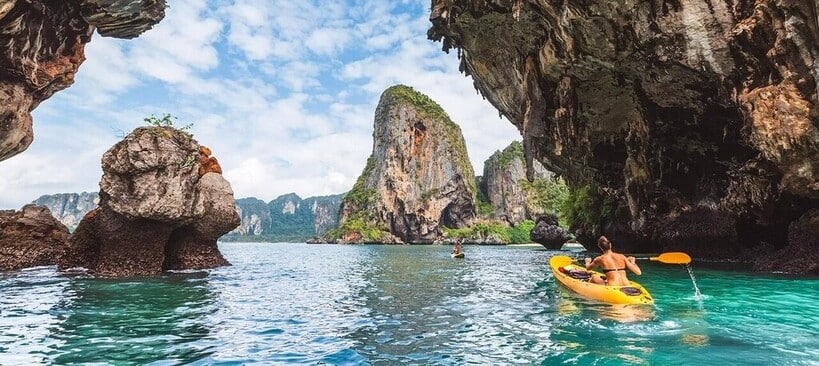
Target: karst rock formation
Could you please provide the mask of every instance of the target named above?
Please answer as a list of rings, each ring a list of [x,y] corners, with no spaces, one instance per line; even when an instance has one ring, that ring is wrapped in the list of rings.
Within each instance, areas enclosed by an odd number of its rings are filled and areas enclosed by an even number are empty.
[[[58,263],[61,270],[77,267],[86,268],[101,276],[131,276],[156,274],[166,270],[206,269],[229,264],[218,250],[216,241],[222,235],[239,226],[240,220],[235,207],[233,193],[229,183],[220,174],[208,169],[202,170],[200,160],[202,147],[188,133],[169,127],[142,127],[135,130],[106,152],[102,158],[103,175],[100,182],[99,205],[84,217],[69,241],[68,249]]]
[[[620,250],[686,250],[696,257],[733,258],[758,246],[757,269],[796,272],[816,272],[797,258],[818,252],[817,238],[802,234],[813,220],[808,211],[819,206],[819,104],[816,85],[819,72],[819,32],[816,0],[642,0],[432,0],[430,39],[442,42],[444,51],[458,50],[462,71],[471,76],[480,93],[521,131],[529,167],[534,159],[566,179],[573,187],[592,186],[596,193],[618,203],[613,214],[592,225],[589,237],[607,233]]]
[[[375,113],[373,151],[362,174],[353,188],[342,201],[340,224],[344,242],[385,242],[430,243],[443,238],[443,227],[461,228],[470,224],[476,215],[474,202],[477,189],[473,171],[460,128],[448,116],[439,105],[426,96],[407,86],[399,85],[389,88],[383,93]]]

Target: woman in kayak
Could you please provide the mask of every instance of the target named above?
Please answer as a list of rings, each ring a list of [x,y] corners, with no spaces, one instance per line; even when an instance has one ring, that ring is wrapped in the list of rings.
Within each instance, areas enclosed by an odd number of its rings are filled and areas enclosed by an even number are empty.
[[[458,239],[455,243],[453,249],[452,254],[460,254],[462,251],[462,239]]]
[[[601,236],[598,240],[598,246],[603,254],[597,257],[593,261],[589,258],[585,258],[585,265],[586,269],[591,269],[595,267],[600,267],[605,276],[593,275],[590,280],[592,283],[614,286],[625,286],[630,284],[626,274],[626,269],[628,269],[637,275],[641,275],[641,271],[635,262],[635,258],[631,256],[627,257],[613,251],[611,243],[605,236]]]

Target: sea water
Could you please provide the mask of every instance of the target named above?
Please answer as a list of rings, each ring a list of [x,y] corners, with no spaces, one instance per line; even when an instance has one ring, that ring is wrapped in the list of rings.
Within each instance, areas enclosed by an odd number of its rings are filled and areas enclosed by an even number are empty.
[[[697,297],[685,267],[642,261],[643,276],[631,276],[643,284],[655,297],[655,306],[613,306],[580,299],[556,283],[548,267],[548,257],[558,253],[530,247],[466,247],[466,259],[451,259],[448,246],[349,246],[331,245],[223,243],[219,246],[233,266],[211,270],[132,279],[99,279],[57,275],[51,266],[0,275],[0,365],[68,364],[235,365],[253,364],[366,365],[559,364],[580,365],[816,365],[819,358],[819,279],[708,269],[693,264],[703,296]]]

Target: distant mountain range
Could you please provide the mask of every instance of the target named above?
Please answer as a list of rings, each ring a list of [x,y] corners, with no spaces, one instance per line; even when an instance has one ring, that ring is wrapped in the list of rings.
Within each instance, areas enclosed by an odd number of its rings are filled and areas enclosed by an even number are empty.
[[[221,239],[227,241],[303,242],[311,238],[324,235],[327,231],[337,226],[340,204],[343,194],[302,199],[293,192],[278,197],[268,203],[253,197],[236,200],[236,207],[242,219],[240,226]],[[48,207],[54,216],[72,231],[76,228],[83,216],[96,207],[98,202],[98,195],[96,192],[66,193],[41,196],[32,203]]]
[[[242,219],[242,225],[221,239],[227,241],[259,241],[282,242],[303,242],[313,237],[322,236],[329,230],[336,227],[338,222],[340,204],[343,194],[327,196],[311,197],[303,199],[294,193],[290,193],[278,197],[268,203],[256,198],[245,198],[236,200],[237,209]]]

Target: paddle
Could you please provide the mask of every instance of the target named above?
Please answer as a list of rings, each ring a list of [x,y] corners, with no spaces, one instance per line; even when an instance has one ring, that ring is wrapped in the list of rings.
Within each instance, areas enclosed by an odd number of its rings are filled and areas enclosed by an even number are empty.
[[[638,259],[648,259],[652,261],[658,261],[662,263],[669,264],[688,264],[692,261],[688,254],[681,252],[666,252],[668,253],[663,253],[655,257],[647,257],[635,258]]]

